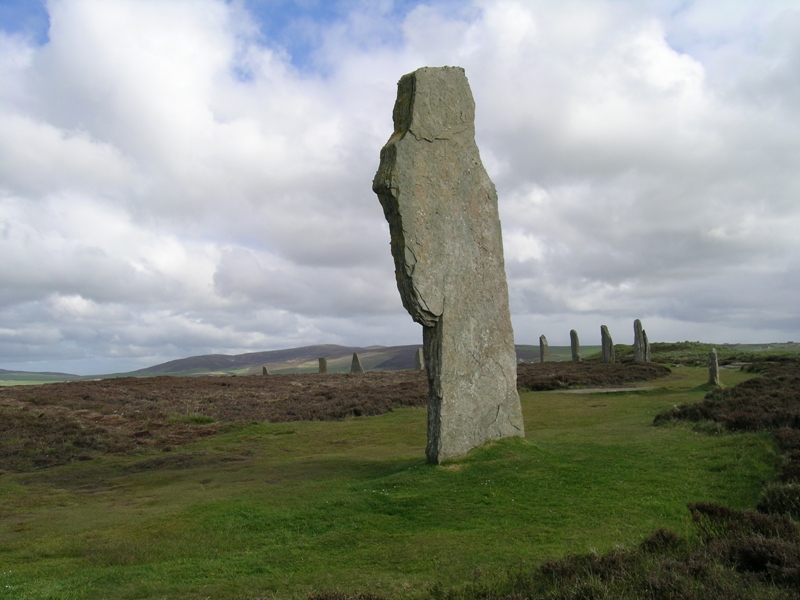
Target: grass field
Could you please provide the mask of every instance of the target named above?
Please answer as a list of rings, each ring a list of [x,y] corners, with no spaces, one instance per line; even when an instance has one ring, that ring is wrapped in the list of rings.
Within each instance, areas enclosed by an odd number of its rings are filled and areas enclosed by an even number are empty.
[[[0,479],[0,598],[217,598],[304,597],[308,592],[331,589],[413,597],[426,592],[435,583],[454,588],[482,576],[573,553],[637,544],[658,526],[689,533],[688,502],[714,500],[735,508],[753,507],[765,481],[774,475],[777,450],[767,434],[703,434],[684,424],[652,425],[655,414],[678,403],[703,399],[707,370],[678,366],[670,377],[643,385],[650,390],[605,394],[541,392],[522,394],[527,438],[501,440],[438,468],[424,464],[425,409],[403,409],[377,417],[348,419],[340,422],[254,423],[237,425],[225,433],[174,452],[134,458],[107,457],[24,474],[4,473]],[[728,387],[751,375],[725,369],[722,380]]]

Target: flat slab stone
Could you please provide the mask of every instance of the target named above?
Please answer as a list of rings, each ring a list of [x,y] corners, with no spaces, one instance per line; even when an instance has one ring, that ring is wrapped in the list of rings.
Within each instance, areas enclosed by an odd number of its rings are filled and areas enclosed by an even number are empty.
[[[458,67],[422,68],[401,78],[393,114],[394,132],[381,152],[381,163],[372,183],[390,227],[392,252],[401,299],[414,320],[423,326],[424,359],[429,385],[427,459],[434,463],[463,454],[488,440],[525,434],[516,382],[516,359],[510,316],[496,191],[483,166],[474,137],[474,103],[464,70]]]

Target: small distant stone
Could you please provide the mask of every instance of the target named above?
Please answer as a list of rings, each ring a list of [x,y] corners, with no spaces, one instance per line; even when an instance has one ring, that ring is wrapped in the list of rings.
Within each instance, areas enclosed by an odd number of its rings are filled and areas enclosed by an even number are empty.
[[[354,352],[353,355],[351,365],[350,373],[363,373],[364,371],[363,367],[358,354]]]
[[[709,384],[717,387],[721,387],[719,371],[718,356],[716,348],[712,348],[708,356]]]
[[[606,363],[611,363],[615,362],[615,352],[612,339],[607,326],[605,325],[601,325],[601,337],[602,357],[602,361]]]
[[[415,354],[415,370],[424,370],[425,366],[424,355],[422,348],[418,348]]]
[[[263,366],[262,369],[262,376],[268,376],[269,374],[268,370],[266,366]]]
[[[634,358],[634,362],[645,362],[645,344],[643,334],[643,328],[640,320],[636,319],[634,322],[634,340],[633,344]]]
[[[579,339],[577,331],[573,329],[570,332],[570,340],[572,359],[573,362],[581,362],[580,350],[580,346]]]

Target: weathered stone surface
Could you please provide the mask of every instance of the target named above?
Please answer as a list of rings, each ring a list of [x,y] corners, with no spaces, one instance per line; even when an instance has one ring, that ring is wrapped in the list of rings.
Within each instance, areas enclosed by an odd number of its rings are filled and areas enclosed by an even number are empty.
[[[322,374],[326,374],[327,372],[327,359],[321,357],[318,359],[319,363],[319,373]]]
[[[581,362],[579,337],[576,330],[570,330],[570,340],[572,359],[573,362]]]
[[[418,348],[415,354],[415,370],[423,370],[425,367],[424,356],[422,348]]]
[[[644,351],[644,362],[651,362],[651,350],[649,341],[645,330],[642,330],[642,336]]]
[[[715,348],[712,348],[708,356],[709,384],[717,387],[721,387],[719,372],[718,356]]]
[[[269,374],[268,370],[266,366],[262,366],[262,375],[265,376],[269,375]]]
[[[634,322],[634,340],[633,344],[634,358],[634,362],[645,362],[645,344],[643,336],[643,330],[641,321],[637,318]]]
[[[540,363],[544,363],[546,360],[548,348],[548,343],[545,335],[541,335],[539,341]]]
[[[434,463],[461,455],[488,440],[525,434],[516,382],[516,364],[496,192],[482,164],[474,137],[474,102],[464,71],[460,67],[422,68],[401,78],[393,113],[394,133],[381,151],[381,162],[373,183],[389,225],[398,286],[404,306],[423,329],[424,358],[429,385],[427,458]]]
[[[364,370],[359,357],[354,351],[351,364],[350,373],[363,373]]]
[[[602,358],[602,362],[611,363],[615,362],[615,352],[612,339],[607,326],[605,325],[601,325],[601,336]]]

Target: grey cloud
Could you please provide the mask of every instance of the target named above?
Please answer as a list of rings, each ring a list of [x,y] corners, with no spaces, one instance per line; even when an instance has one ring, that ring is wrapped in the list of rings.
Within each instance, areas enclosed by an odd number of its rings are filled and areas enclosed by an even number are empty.
[[[0,296],[0,366],[24,362],[115,370],[203,352],[237,352],[315,343],[412,343],[420,333],[401,306],[395,283],[386,224],[370,185],[380,148],[389,136],[396,80],[423,63],[464,65],[477,102],[478,145],[499,193],[513,316],[521,338],[535,339],[553,326],[553,343],[575,325],[598,331],[600,322],[627,330],[634,317],[646,318],[648,333],[689,338],[800,337],[796,309],[800,215],[800,114],[797,110],[800,11],[772,2],[635,3],[593,0],[575,8],[546,1],[431,2],[412,7],[402,22],[381,8],[346,5],[333,25],[305,24],[314,47],[302,72],[273,40],[260,38],[256,22],[238,5],[208,0],[205,11],[183,2],[135,3],[63,1],[51,3],[50,44],[40,47],[0,34]]]
[[[396,288],[392,289],[385,285],[384,270],[362,267],[358,268],[308,267],[297,265],[290,269],[282,265],[271,266],[248,250],[239,249],[224,252],[214,276],[215,288],[221,296],[252,306],[258,305],[288,311],[307,316],[326,316],[339,317],[395,313],[400,303]]]

